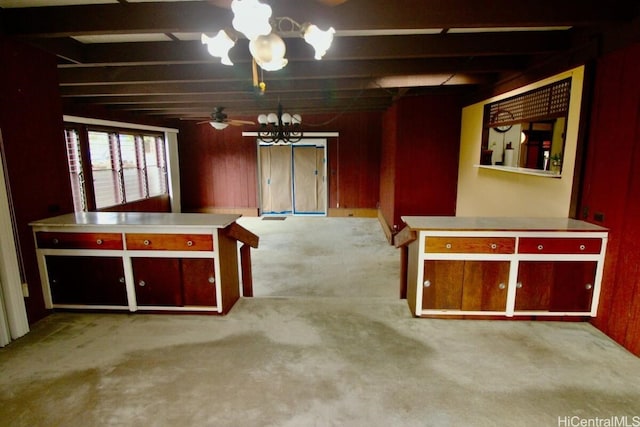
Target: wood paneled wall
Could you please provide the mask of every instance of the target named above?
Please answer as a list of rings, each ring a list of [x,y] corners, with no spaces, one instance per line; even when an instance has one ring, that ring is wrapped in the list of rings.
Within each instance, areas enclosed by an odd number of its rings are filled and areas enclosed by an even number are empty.
[[[590,126],[581,211],[584,219],[609,228],[610,234],[598,315],[592,324],[640,357],[640,78],[640,43],[607,55],[598,61]],[[597,220],[602,215],[603,221]]]
[[[56,60],[53,56],[24,44],[0,38],[0,91],[2,98],[0,105],[0,122],[6,166],[18,235],[19,250],[29,289],[29,297],[25,299],[28,317],[31,324],[46,315],[35,254],[33,236],[29,225],[31,221],[65,213],[73,212],[72,196],[67,164],[61,103],[58,91]]]
[[[178,137],[181,177],[181,194],[183,211],[200,211],[213,208],[259,208],[257,165],[257,148],[255,138],[241,136],[243,130],[254,130],[250,126],[244,128],[228,126],[224,131],[217,131],[207,124],[186,123],[181,128]],[[381,129],[382,112],[340,114],[338,115],[310,115],[303,117],[304,130],[313,132],[330,131],[339,133],[339,138],[329,138],[328,156],[329,208],[376,208],[378,203]],[[235,117],[250,120],[255,117]]]
[[[453,95],[423,95],[425,96],[402,98],[386,112],[384,123],[383,159],[380,174],[383,178],[381,197],[381,210],[390,228],[397,231],[402,228],[401,215],[434,215],[455,216],[462,99]]]

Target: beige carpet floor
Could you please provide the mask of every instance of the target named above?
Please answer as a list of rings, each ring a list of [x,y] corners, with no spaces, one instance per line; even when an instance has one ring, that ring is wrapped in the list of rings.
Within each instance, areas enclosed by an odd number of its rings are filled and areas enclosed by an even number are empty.
[[[0,350],[0,426],[472,426],[531,426],[632,425],[640,419],[640,361],[587,323],[412,319],[405,303],[397,298],[397,267],[387,266],[387,255],[397,262],[400,257],[385,242],[376,219],[287,218],[284,222],[251,220],[242,224],[261,236],[261,248],[253,253],[257,298],[240,300],[227,316],[57,313],[36,324],[27,336]],[[290,277],[272,265],[297,260],[295,265]],[[281,239],[284,233],[304,237],[303,241]],[[353,244],[352,252],[335,246]],[[341,237],[338,241],[327,236],[334,233]]]

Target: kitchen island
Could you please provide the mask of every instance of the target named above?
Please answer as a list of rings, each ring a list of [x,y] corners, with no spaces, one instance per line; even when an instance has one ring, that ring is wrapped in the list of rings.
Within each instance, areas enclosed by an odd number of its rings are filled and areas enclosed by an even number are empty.
[[[554,316],[596,316],[598,305],[608,234],[607,229],[596,225],[568,218],[490,218],[406,216],[402,218],[406,225],[395,237],[394,244],[403,250],[402,263],[402,280],[410,310],[416,317],[447,316],[475,317]]]
[[[238,242],[257,248],[259,238],[236,223],[238,215],[184,213],[80,212],[32,222],[44,299],[46,308],[137,311],[142,310],[157,312],[205,312],[225,315],[241,296],[241,286],[250,290],[251,278],[250,259],[242,260],[241,270],[238,261]]]

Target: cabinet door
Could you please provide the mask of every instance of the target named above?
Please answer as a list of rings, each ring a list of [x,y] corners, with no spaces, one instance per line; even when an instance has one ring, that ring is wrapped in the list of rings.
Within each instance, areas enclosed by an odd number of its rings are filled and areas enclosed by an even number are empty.
[[[181,259],[181,264],[184,305],[199,306],[216,306],[216,280],[214,268],[214,259],[194,259]]]
[[[180,260],[176,258],[136,258],[131,258],[133,271],[136,297],[137,304],[142,306],[146,305],[159,306],[182,306]]]
[[[58,256],[46,256],[46,263],[53,304],[107,305],[128,306],[122,258],[116,257],[59,256]]]
[[[593,294],[593,288],[595,277],[597,262],[565,261],[554,263],[554,281],[551,294],[550,305],[550,311],[560,311],[569,312],[573,311],[582,312],[587,312],[591,310],[591,305]]]
[[[542,262],[536,261],[520,262],[515,310],[539,310],[555,312],[590,312],[597,263],[593,261],[546,261]]]
[[[506,311],[507,290],[509,277],[509,269],[510,265],[509,261],[465,261],[464,268],[464,272],[462,302],[462,310],[473,311]]]
[[[429,260],[424,262],[422,309],[451,309],[460,310],[462,302],[462,296],[464,261],[452,260]]]
[[[523,261],[519,263],[515,305],[515,310],[531,310],[548,311],[550,306],[550,299],[554,273],[554,262],[544,261]]]

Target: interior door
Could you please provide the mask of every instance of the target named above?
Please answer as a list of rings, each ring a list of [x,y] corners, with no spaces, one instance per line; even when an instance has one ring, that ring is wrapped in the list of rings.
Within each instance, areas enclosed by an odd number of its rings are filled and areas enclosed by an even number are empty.
[[[325,215],[327,210],[326,149],[325,143],[301,143],[286,145],[263,145],[259,146],[260,166],[261,214]]]
[[[318,147],[314,145],[304,145],[302,146],[292,146],[293,154],[293,170],[294,184],[293,188],[294,204],[294,214],[326,214],[325,177],[324,175],[325,165],[324,147]]]
[[[260,161],[261,187],[261,210],[263,214],[290,214],[293,212],[292,177],[292,164],[291,147],[286,145],[264,145],[259,147]]]

